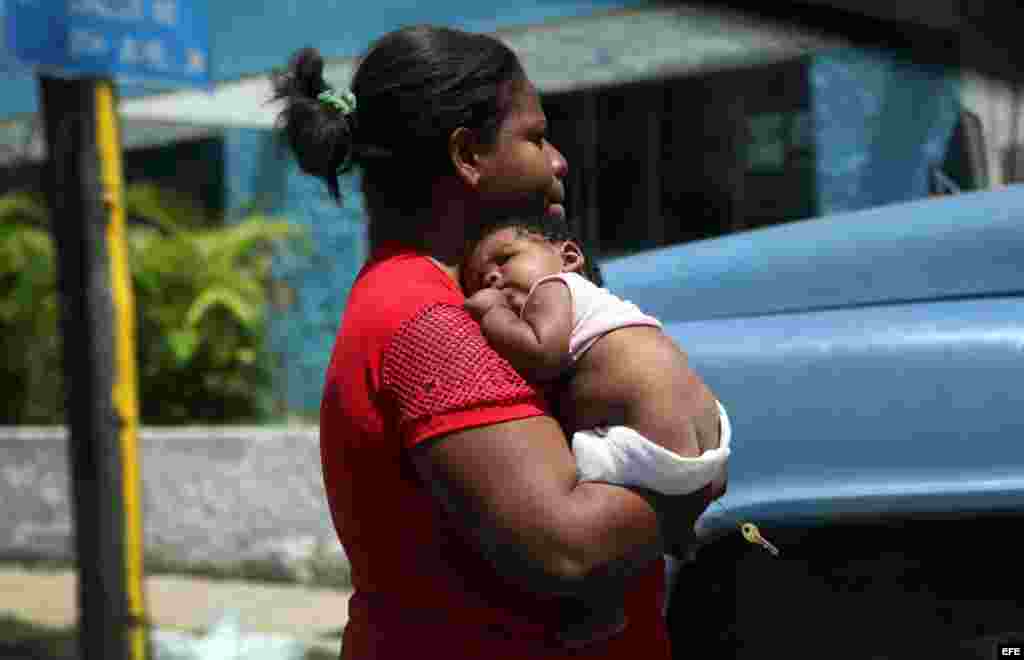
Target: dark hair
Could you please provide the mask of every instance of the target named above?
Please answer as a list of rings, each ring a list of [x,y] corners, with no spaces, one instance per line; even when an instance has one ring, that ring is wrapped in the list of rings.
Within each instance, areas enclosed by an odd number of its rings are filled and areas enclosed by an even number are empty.
[[[341,203],[338,172],[357,164],[362,170],[362,188],[370,218],[370,244],[410,235],[415,229],[399,224],[380,210],[395,209],[401,217],[424,207],[435,179],[454,172],[448,153],[448,141],[453,131],[460,127],[474,128],[485,143],[493,142],[510,105],[504,84],[526,79],[515,52],[491,36],[442,27],[420,25],[389,32],[372,44],[357,66],[351,86],[358,107],[347,117],[315,98],[332,87],[323,79],[324,60],[315,48],[304,48],[293,55],[286,70],[273,73],[274,98],[286,101],[278,121],[303,172],[323,179],[335,200]]]
[[[603,274],[594,254],[588,254],[587,248],[565,219],[545,214],[536,215],[506,215],[493,217],[483,222],[473,237],[473,242],[478,242],[487,236],[504,229],[514,228],[523,233],[536,235],[545,240],[553,242],[571,241],[577,244],[585,257],[580,275],[598,286],[604,286]]]

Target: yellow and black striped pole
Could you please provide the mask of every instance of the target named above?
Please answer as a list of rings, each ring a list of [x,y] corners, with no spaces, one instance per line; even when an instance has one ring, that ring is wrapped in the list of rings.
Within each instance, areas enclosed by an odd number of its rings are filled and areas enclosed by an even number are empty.
[[[126,245],[123,172],[114,85],[107,79],[65,79],[42,76],[40,82],[48,155],[44,176],[57,255],[66,396],[78,576],[79,634],[82,657],[109,660],[145,660],[149,652],[143,583],[143,544],[138,448],[138,404],[135,356],[135,316]]]
[[[126,216],[121,143],[113,83],[104,79],[95,85],[97,142],[104,204],[109,213],[107,240],[114,308],[115,378],[111,393],[116,414],[120,420],[119,439],[121,455],[125,550],[123,559],[129,614],[132,624],[129,631],[130,657],[134,660],[143,660],[146,656],[145,606],[143,584],[143,559],[144,545],[142,531],[141,488],[138,454],[138,405],[135,341],[135,309],[127,251]]]

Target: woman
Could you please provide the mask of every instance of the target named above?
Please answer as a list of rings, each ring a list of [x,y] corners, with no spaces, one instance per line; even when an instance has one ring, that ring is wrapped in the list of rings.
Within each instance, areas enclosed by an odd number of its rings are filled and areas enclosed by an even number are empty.
[[[274,82],[277,96],[286,102],[281,122],[302,170],[323,180],[338,199],[338,173],[356,164],[361,169],[372,253],[351,290],[327,374],[321,409],[321,448],[326,489],[333,519],[351,564],[354,589],[343,644],[344,659],[407,659],[420,653],[488,660],[577,657],[668,659],[668,641],[660,611],[663,586],[662,549],[690,530],[659,530],[660,516],[696,518],[707,505],[706,493],[684,498],[667,498],[606,484],[576,483],[576,468],[563,432],[542,398],[484,341],[479,328],[462,308],[464,298],[458,284],[463,251],[481,217],[510,209],[563,215],[565,159],[545,138],[545,119],[537,93],[512,52],[492,37],[421,25],[388,33],[371,46],[356,70],[350,91],[332,90],[322,77],[323,61],[314,49],[301,50]],[[629,580],[626,630],[616,637],[571,654],[555,642],[561,596],[584,597],[621,578]]]

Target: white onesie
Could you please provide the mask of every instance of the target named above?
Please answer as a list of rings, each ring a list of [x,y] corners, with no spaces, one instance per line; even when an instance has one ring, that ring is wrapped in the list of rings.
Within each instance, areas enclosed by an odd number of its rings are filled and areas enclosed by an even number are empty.
[[[697,457],[683,457],[652,442],[631,428],[619,426],[576,432],[573,437],[572,446],[580,481],[598,481],[622,485],[643,487],[668,495],[688,494],[704,487],[725,470],[730,453],[731,425],[724,407],[718,402],[720,417],[720,446]],[[623,327],[640,325],[662,328],[661,322],[645,314],[634,303],[624,300],[575,273],[559,273],[541,278],[531,287],[530,296],[539,284],[555,279],[563,281],[569,288],[573,306],[573,326],[570,338],[569,352],[573,365],[604,334]]]
[[[602,336],[616,329],[631,326],[651,326],[661,328],[661,323],[655,318],[644,313],[634,304],[618,297],[607,290],[596,285],[577,273],[558,273],[538,279],[531,288],[527,300],[541,283],[553,280],[561,280],[569,287],[573,308],[573,326],[570,336],[569,352],[572,364],[576,363],[585,352]],[[524,301],[523,310],[527,307]]]

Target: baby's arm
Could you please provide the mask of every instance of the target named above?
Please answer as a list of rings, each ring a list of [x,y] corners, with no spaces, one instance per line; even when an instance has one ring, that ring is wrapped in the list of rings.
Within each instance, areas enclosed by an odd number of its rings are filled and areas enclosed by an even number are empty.
[[[504,293],[496,289],[483,289],[466,300],[465,307],[481,324],[482,331],[497,351],[511,363],[513,367],[531,381],[542,382],[553,380],[569,366],[569,340],[573,324],[572,299],[567,285],[560,280],[554,279],[542,283],[535,288],[527,300],[521,318],[508,303]]]

